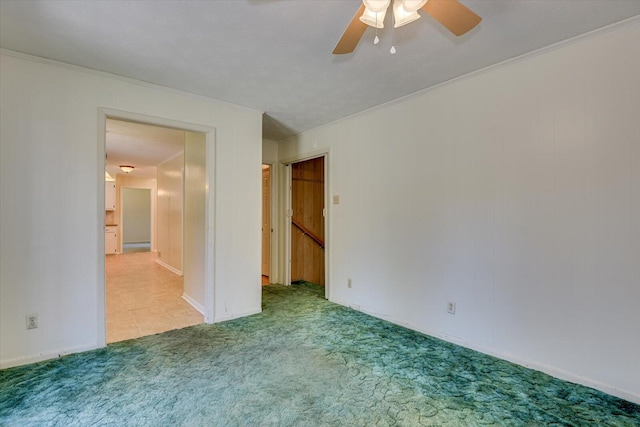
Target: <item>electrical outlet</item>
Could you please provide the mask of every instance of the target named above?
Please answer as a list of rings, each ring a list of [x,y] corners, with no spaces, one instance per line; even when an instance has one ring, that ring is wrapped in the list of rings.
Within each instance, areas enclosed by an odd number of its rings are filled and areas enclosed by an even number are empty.
[[[350,278],[348,278],[347,283],[348,288],[352,288],[352,279]]]
[[[37,313],[32,313],[34,314],[29,314],[25,316],[26,322],[26,329],[33,329],[38,328],[38,317]]]
[[[447,305],[447,312],[450,314],[455,314],[456,308],[456,303],[454,302],[449,301]]]

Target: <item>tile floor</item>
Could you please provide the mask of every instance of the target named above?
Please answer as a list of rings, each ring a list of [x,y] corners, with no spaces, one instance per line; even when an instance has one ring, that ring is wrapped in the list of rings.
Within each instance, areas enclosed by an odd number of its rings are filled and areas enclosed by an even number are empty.
[[[183,278],[155,263],[157,256],[155,252],[138,252],[118,255],[110,255],[106,257],[106,300],[107,322],[107,343],[120,341],[203,323],[203,315],[196,310],[181,297],[183,292]]]

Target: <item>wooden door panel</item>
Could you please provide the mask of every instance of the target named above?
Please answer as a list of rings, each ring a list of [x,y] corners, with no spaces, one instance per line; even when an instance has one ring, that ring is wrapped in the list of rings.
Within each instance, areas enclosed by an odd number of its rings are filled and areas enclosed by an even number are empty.
[[[319,158],[292,164],[292,203],[293,217],[298,224],[302,226],[303,230],[292,224],[291,243],[291,255],[292,259],[291,272],[291,281],[303,280],[322,285],[325,283],[324,270],[324,243],[325,236],[323,211],[324,207],[324,158]]]

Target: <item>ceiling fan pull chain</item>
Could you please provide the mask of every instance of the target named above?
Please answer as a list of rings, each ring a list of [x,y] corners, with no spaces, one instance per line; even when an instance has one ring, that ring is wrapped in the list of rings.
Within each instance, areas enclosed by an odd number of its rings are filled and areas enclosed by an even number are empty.
[[[378,20],[377,22],[378,17],[378,13],[376,11],[376,20],[375,35],[374,42],[373,40],[374,45],[375,45],[379,44],[380,40],[377,33],[378,33]]]

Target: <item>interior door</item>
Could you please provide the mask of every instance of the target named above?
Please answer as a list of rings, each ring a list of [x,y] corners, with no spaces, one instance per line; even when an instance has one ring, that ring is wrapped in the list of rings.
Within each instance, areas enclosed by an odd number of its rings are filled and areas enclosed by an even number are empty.
[[[291,164],[291,206],[292,210],[290,231],[291,235],[291,282],[302,280],[325,286],[325,253],[324,244],[325,238],[324,201],[325,197],[324,166],[324,157]]]

